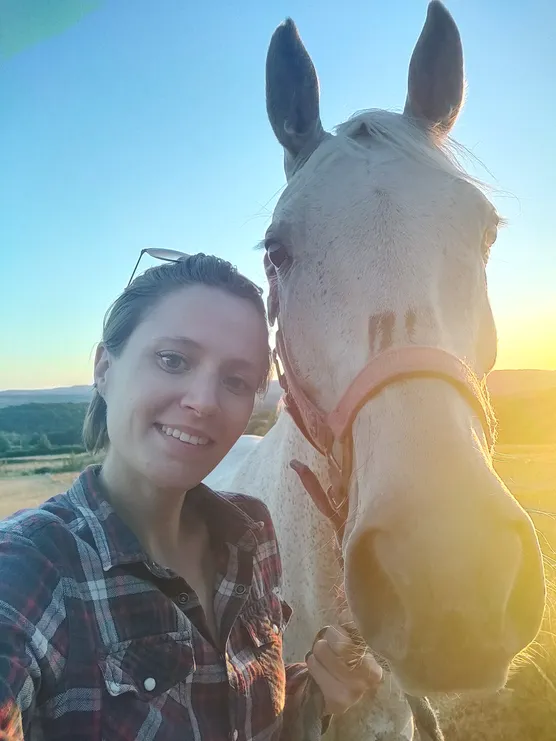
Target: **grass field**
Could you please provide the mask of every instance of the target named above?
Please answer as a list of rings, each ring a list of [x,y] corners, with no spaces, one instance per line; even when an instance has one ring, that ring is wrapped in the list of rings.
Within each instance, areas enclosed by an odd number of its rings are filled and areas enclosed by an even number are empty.
[[[495,464],[498,472],[514,495],[530,514],[536,527],[544,556],[548,587],[548,601],[544,624],[536,642],[515,663],[515,668],[505,689],[493,696],[470,700],[455,698],[437,702],[446,741],[556,741],[556,445],[542,446],[506,446],[497,451]]]
[[[79,471],[93,460],[90,455],[72,455],[68,456],[46,455],[46,456],[12,459],[0,463],[0,518],[5,517],[17,510],[36,506],[50,497],[62,492],[69,487]],[[35,473],[47,469],[49,473]]]
[[[506,446],[496,452],[496,468],[514,495],[530,513],[537,528],[545,559],[549,586],[549,600],[544,626],[536,642],[518,661],[506,689],[495,695],[478,699],[452,698],[436,702],[447,741],[556,741],[556,588],[550,585],[556,584],[556,446]],[[77,470],[90,461],[82,456],[74,456],[71,460],[55,457],[14,461],[0,466],[0,518],[22,508],[35,506],[49,497],[65,490],[75,478]],[[46,467],[52,469],[49,474],[33,474],[34,470]],[[68,470],[74,466],[75,472]]]

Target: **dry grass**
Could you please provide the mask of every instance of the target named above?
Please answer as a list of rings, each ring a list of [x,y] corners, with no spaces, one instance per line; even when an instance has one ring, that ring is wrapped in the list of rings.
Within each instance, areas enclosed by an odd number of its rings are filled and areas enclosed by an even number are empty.
[[[550,625],[551,617],[548,613],[544,628],[535,644],[529,648],[525,655],[518,658],[515,669],[505,689],[493,696],[467,700],[463,698],[443,701],[437,704],[441,724],[447,741],[554,741],[556,737],[556,640]],[[552,578],[556,578],[556,573],[553,569]]]
[[[35,507],[47,499],[66,490],[75,479],[80,471],[93,460],[91,456],[86,455],[59,455],[32,457],[21,459],[11,459],[0,463],[0,518],[5,517],[20,509]],[[36,474],[37,469],[41,470],[46,467],[52,472]]]
[[[35,507],[47,499],[66,490],[76,477],[76,473],[33,475],[22,477],[0,478],[0,518],[3,518],[18,510],[31,507]]]
[[[549,603],[543,628],[536,643],[516,663],[516,668],[509,681],[507,688],[494,696],[469,700],[462,698],[445,700],[437,704],[446,741],[556,741],[556,446],[513,446],[500,449],[496,457],[496,469],[522,505],[531,512],[545,556],[549,586]],[[0,477],[0,518],[18,509],[35,506],[46,499],[67,489],[78,473],[56,473],[40,475],[28,475],[37,465],[37,461],[18,462],[12,471],[3,470],[4,475]]]
[[[496,468],[514,495],[530,513],[537,529],[545,560],[548,588],[548,604],[543,627],[536,641],[515,663],[515,668],[505,689],[496,695],[479,699],[452,699],[437,703],[446,741],[555,741],[556,737],[556,446],[508,446],[497,453]]]

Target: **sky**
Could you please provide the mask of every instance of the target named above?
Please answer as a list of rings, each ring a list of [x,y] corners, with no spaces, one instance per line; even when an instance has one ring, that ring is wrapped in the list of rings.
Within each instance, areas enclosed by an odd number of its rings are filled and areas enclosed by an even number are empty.
[[[253,249],[264,235],[276,197],[283,186],[282,154],[267,122],[264,99],[264,64],[269,39],[275,27],[287,16],[294,18],[320,75],[322,123],[328,130],[362,108],[377,107],[400,110],[405,100],[408,61],[425,19],[427,0],[348,0],[344,2],[293,0],[194,3],[181,0],[1,0],[0,5],[0,259],[0,388],[40,388],[90,383],[92,359],[105,311],[125,285],[140,250],[146,246],[220,254],[261,285],[265,284],[261,254]],[[489,289],[499,333],[498,368],[556,368],[556,245],[554,234],[556,148],[552,124],[556,118],[554,29],[556,25],[556,5],[546,0],[447,0],[463,38],[468,88],[466,105],[453,134],[485,167],[470,162],[470,171],[494,186],[493,201],[510,224],[499,235],[489,266]]]

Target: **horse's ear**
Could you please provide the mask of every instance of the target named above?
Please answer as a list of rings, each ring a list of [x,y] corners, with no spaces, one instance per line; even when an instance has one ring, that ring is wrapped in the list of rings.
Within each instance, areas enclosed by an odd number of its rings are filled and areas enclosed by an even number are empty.
[[[266,63],[266,103],[268,116],[276,137],[290,156],[294,158],[305,148],[314,142],[316,146],[324,134],[320,118],[319,103],[319,87],[317,75],[310,57],[305,48],[292,19],[287,19],[273,34],[268,51]]]
[[[447,134],[453,126],[462,106],[464,94],[464,80],[463,53],[460,35],[456,23],[444,6],[439,0],[432,0],[429,5],[426,21],[413,53],[409,67],[408,92],[404,113],[420,121],[428,128],[441,135]]]

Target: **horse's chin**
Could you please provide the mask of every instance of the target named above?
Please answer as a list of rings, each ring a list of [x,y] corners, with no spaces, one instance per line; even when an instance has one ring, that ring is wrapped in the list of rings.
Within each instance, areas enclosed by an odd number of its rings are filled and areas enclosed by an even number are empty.
[[[491,694],[497,692],[503,688],[507,681],[511,662],[502,662],[482,663],[478,660],[474,662],[466,662],[462,665],[439,665],[428,657],[428,661],[421,656],[408,659],[402,662],[389,661],[389,668],[398,685],[406,694],[418,697],[458,694],[475,695]]]

